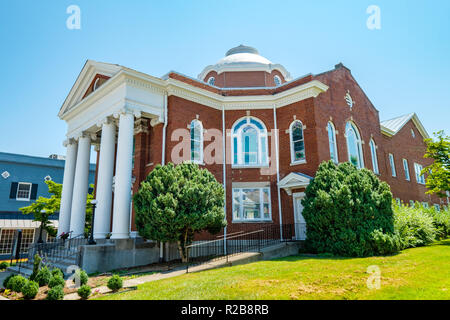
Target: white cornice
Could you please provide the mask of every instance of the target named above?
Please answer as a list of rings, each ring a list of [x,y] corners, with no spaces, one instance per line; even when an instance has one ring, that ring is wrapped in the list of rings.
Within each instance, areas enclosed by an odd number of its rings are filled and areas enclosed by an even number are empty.
[[[218,74],[225,72],[232,72],[255,71],[262,71],[270,73],[275,70],[279,71],[283,76],[286,82],[292,80],[290,73],[285,69],[285,67],[280,64],[266,64],[244,63],[237,63],[233,64],[226,65],[228,64],[218,65],[210,65],[204,68],[204,69],[198,76],[199,81],[204,81],[205,77],[209,72],[214,71]]]

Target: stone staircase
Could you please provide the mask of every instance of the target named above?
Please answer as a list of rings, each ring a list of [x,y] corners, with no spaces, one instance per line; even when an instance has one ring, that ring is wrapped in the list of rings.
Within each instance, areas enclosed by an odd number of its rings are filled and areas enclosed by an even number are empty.
[[[86,245],[87,241],[84,237],[78,237],[63,241],[59,239],[53,243],[35,244],[28,248],[28,261],[20,262],[13,266],[9,267],[7,270],[14,273],[29,276],[32,274],[35,253],[39,255],[42,259],[42,263],[50,269],[57,268],[61,269],[66,277],[72,274],[78,265],[79,257],[79,253],[82,245]]]

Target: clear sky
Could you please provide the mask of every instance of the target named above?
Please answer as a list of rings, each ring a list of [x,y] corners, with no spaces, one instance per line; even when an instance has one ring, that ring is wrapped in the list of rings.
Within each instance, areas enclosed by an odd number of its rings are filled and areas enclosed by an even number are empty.
[[[319,73],[331,69],[341,61],[347,66],[380,113],[380,119],[384,120],[415,111],[429,133],[443,129],[450,134],[450,4],[449,0],[419,1],[404,0],[386,1],[375,0],[341,1],[281,1],[248,0],[234,1],[204,1],[102,0],[80,1],[50,0],[32,1],[17,0],[2,2],[0,13],[0,68],[0,151],[45,156],[55,153],[66,154],[62,143],[65,138],[66,124],[56,116],[58,111],[87,59],[120,64],[156,76],[162,76],[172,69],[195,78],[207,66],[222,58],[227,50],[240,44],[255,46],[261,54],[273,62],[283,64],[294,78],[310,73]],[[67,7],[74,4],[81,8],[81,30],[70,30],[66,27]],[[365,12],[369,5],[377,5],[381,11],[381,29],[369,30],[366,23],[370,15]]]

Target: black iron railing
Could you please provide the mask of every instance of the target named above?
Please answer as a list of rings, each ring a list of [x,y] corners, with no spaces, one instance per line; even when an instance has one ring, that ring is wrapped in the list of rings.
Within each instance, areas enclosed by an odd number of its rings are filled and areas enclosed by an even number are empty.
[[[21,268],[32,268],[34,257],[37,253],[42,259],[43,263],[55,263],[71,258],[76,258],[79,251],[80,246],[87,244],[87,240],[83,234],[78,236],[67,239],[56,238],[52,242],[42,243],[35,243],[29,246],[28,249],[25,260],[23,259],[18,262],[19,273]]]
[[[188,261],[185,266],[188,272],[189,266],[210,263],[220,260],[224,260],[225,264],[229,262],[229,257],[246,252],[261,252],[262,249],[282,243],[305,240],[306,234],[306,224],[297,224],[271,225],[251,225],[236,227],[226,234],[221,234],[210,239],[206,240],[196,241],[187,247],[188,255]],[[180,260],[180,255],[178,251],[172,249],[169,253],[169,261]]]

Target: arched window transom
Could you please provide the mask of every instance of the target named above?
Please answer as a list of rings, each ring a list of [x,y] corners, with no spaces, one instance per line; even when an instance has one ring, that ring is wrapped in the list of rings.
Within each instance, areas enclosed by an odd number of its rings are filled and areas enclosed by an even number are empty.
[[[362,148],[362,143],[360,135],[358,130],[354,124],[349,121],[346,125],[346,135],[348,154],[349,162],[355,165],[359,169],[364,167],[363,153]]]
[[[290,131],[291,154],[291,162],[294,163],[305,162],[306,158],[305,155],[305,150],[303,130],[303,126],[302,121],[296,120],[291,123],[289,133]]]
[[[197,163],[202,163],[203,161],[203,128],[202,123],[198,120],[196,119],[191,122],[190,127],[190,131],[191,153],[191,161]]]
[[[336,137],[336,132],[333,123],[329,122],[328,123],[328,127],[327,125],[329,144],[330,154],[330,158],[333,162],[337,164],[338,162],[338,155]]]
[[[233,165],[244,166],[262,166],[268,164],[267,139],[267,131],[263,123],[257,119],[250,117],[245,117],[245,118],[238,120],[234,125],[232,129],[232,139],[233,161]]]

